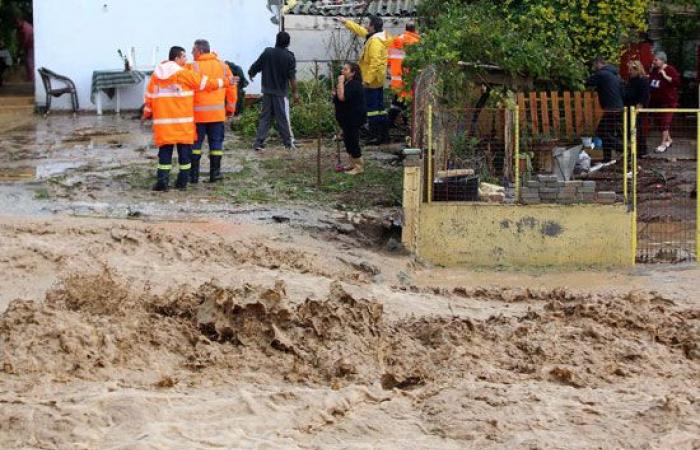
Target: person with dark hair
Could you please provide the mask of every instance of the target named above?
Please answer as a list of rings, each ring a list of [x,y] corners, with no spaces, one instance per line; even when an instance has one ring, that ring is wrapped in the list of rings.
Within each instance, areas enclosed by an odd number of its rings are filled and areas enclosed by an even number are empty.
[[[603,141],[604,163],[611,162],[613,152],[622,153],[623,149],[622,142],[622,116],[624,108],[622,79],[619,77],[617,68],[606,63],[605,59],[598,57],[592,63],[594,74],[586,80],[585,86],[595,88],[600,105],[604,112],[596,130],[596,134]]]
[[[342,18],[336,19],[343,23],[347,28],[361,38],[365,38],[365,43],[358,62],[360,68],[363,75],[367,113],[371,138],[369,145],[380,145],[389,141],[388,122],[384,102],[384,82],[386,77],[387,69],[389,37],[383,29],[383,21],[380,17],[372,16],[366,28],[351,20]]]
[[[237,101],[237,87],[235,83],[227,87],[209,92],[195,92],[194,107],[194,116],[196,125],[197,137],[192,150],[192,167],[190,173],[190,182],[195,184],[199,182],[200,162],[205,137],[208,141],[210,169],[208,178],[211,183],[220,181],[224,178],[221,174],[221,164],[224,152],[223,147],[225,132],[225,120],[234,114]],[[194,62],[187,67],[195,72],[209,78],[234,78],[229,68],[223,61],[219,60],[217,55],[211,52],[209,41],[203,39],[199,39],[194,42],[192,53]]]
[[[345,173],[352,175],[360,174],[365,170],[359,141],[360,129],[366,120],[366,107],[360,66],[352,61],[344,64],[336,86],[333,90],[333,96],[336,119],[342,130],[344,143],[346,151],[351,157],[351,165],[345,168]]]
[[[255,151],[263,151],[273,117],[276,119],[276,127],[286,149],[291,150],[296,148],[291,127],[289,102],[287,96],[289,87],[291,87],[293,99],[296,104],[299,100],[296,77],[296,62],[294,54],[287,49],[290,43],[290,35],[286,32],[282,31],[277,34],[275,48],[267,47],[250,68],[248,72],[251,81],[258,73],[262,72],[262,108],[254,146]]]
[[[650,90],[648,77],[644,68],[642,60],[631,60],[628,64],[629,81],[625,87],[625,106],[639,108],[643,108],[648,107],[650,99]],[[644,156],[647,152],[645,123],[642,119],[642,115],[637,116],[636,126],[638,138],[638,156]]]
[[[244,71],[242,67],[238,65],[231,61],[226,60],[225,62],[229,67],[234,77],[238,77],[237,94],[237,102],[235,108],[234,117],[239,117],[243,113],[245,106],[245,89],[249,84]],[[233,128],[233,121],[232,124]]]
[[[175,186],[181,190],[185,190],[188,184],[191,159],[192,145],[196,137],[194,114],[194,99],[196,91],[215,91],[229,86],[233,80],[226,78],[208,78],[185,68],[187,61],[185,49],[174,45],[169,51],[169,60],[157,65],[148,83],[142,120],[152,118],[152,125],[155,144],[159,149],[158,158],[157,181],[153,188],[154,191],[167,191],[169,187],[169,178],[172,165],[172,155],[177,145],[179,171]]]
[[[652,108],[678,108],[679,100],[678,95],[678,91],[681,85],[681,75],[675,68],[667,63],[667,57],[666,53],[662,51],[657,51],[652,64],[652,69],[649,78],[651,94],[650,104]],[[673,141],[670,134],[673,117],[673,113],[661,113],[658,117],[657,121],[661,127],[662,135],[662,141],[655,151],[661,154],[671,147]]]

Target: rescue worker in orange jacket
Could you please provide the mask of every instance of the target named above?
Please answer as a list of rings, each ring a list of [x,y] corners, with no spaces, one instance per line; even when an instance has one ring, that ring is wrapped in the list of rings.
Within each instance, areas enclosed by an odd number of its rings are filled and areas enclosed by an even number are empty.
[[[420,43],[420,36],[416,31],[415,23],[410,22],[406,24],[404,33],[394,38],[389,47],[388,54],[388,61],[391,79],[390,86],[395,95],[389,111],[389,122],[390,126],[394,126],[397,118],[406,108],[406,101],[410,94],[411,89],[406,89],[404,78],[408,71],[403,68],[403,61],[405,57],[405,47]]]
[[[150,79],[145,96],[143,119],[153,118],[153,132],[155,143],[159,150],[159,160],[157,174],[157,181],[153,188],[156,192],[168,190],[170,172],[172,167],[172,152],[177,145],[179,171],[175,186],[182,190],[186,189],[191,165],[191,149],[196,137],[194,118],[194,91],[216,90],[229,85],[231,80],[222,78],[212,79],[185,69],[186,55],[184,48],[175,46],[170,49],[169,60],[159,63]]]
[[[194,99],[194,115],[196,127],[197,137],[192,150],[192,167],[190,173],[190,182],[198,184],[203,142],[207,137],[209,148],[210,172],[210,182],[222,181],[221,168],[221,162],[223,155],[223,145],[225,129],[225,120],[234,114],[237,101],[237,86],[233,84],[225,88],[207,92],[196,92]],[[209,42],[203,39],[199,39],[194,42],[192,53],[194,62],[188,66],[196,73],[213,78],[232,78],[232,72],[226,63],[218,59],[217,55],[211,52]]]

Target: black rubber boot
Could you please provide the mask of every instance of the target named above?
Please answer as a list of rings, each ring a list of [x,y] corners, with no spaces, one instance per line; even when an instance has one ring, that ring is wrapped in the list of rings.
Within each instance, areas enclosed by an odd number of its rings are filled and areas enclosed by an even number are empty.
[[[210,183],[218,182],[223,180],[223,177],[221,173],[221,162],[222,156],[210,156]]]
[[[195,184],[199,182],[200,167],[200,163],[201,155],[192,155],[191,166],[189,173],[189,179],[190,183]]]
[[[376,122],[369,122],[369,127],[368,138],[365,142],[366,145],[371,145],[373,146],[381,144],[381,137],[378,125]]]
[[[169,187],[169,170],[157,170],[157,183],[153,186],[152,190],[161,192],[168,191]]]
[[[180,170],[177,177],[176,181],[175,186],[178,190],[184,191],[187,187],[188,181],[190,178],[190,170]]]

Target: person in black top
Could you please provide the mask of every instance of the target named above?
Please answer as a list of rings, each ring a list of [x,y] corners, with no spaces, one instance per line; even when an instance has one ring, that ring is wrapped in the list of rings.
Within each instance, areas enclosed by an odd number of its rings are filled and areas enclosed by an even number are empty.
[[[249,69],[248,73],[251,80],[262,71],[262,109],[255,142],[254,149],[259,151],[264,149],[264,145],[273,117],[276,119],[277,129],[286,149],[291,150],[295,148],[289,113],[289,102],[287,98],[288,87],[291,86],[294,102],[298,104],[299,98],[297,90],[296,71],[296,62],[294,54],[287,49],[290,43],[290,35],[283,31],[277,34],[275,48],[267,47]]]
[[[593,68],[595,73],[586,80],[585,86],[595,88],[598,95],[598,100],[604,112],[596,130],[596,135],[602,139],[604,148],[604,162],[610,162],[613,152],[622,153],[622,117],[624,105],[623,98],[624,93],[622,80],[619,76],[617,68],[606,63],[603,58],[599,57],[593,60]]]
[[[630,78],[625,88],[625,106],[639,108],[643,108],[648,107],[650,99],[650,87],[648,77],[641,61],[637,60],[633,60],[628,63]],[[637,145],[639,157],[647,154],[646,135],[646,127],[648,126],[645,121],[642,121],[642,115],[638,115],[636,121],[637,137],[638,135]]]
[[[343,139],[345,147],[352,160],[352,166],[347,169],[346,174],[355,175],[360,174],[364,171],[364,167],[359,140],[360,136],[360,129],[366,121],[366,104],[364,94],[363,82],[360,67],[357,63],[347,62],[343,67],[336,87],[333,91],[336,118],[343,132]]]

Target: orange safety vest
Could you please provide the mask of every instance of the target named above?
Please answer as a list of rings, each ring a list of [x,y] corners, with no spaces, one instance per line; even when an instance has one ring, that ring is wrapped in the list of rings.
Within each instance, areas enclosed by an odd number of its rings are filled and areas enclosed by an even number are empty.
[[[227,113],[231,115],[235,113],[235,107],[237,100],[237,86],[231,84],[228,88],[207,92],[196,92],[194,100],[194,111],[195,123],[202,123],[221,122],[225,121]],[[187,66],[196,73],[207,76],[210,78],[231,78],[232,76],[230,69],[224,62],[220,61],[215,53],[201,54],[194,63]]]
[[[156,67],[150,79],[145,96],[144,118],[153,117],[153,130],[154,140],[157,147],[174,144],[192,144],[196,138],[196,132],[194,118],[194,101],[195,91],[214,91],[230,85],[229,79],[211,79],[186,69],[171,61],[165,61]]]
[[[413,45],[420,42],[420,37],[417,33],[408,31],[395,38],[392,41],[388,51],[388,60],[391,78],[390,86],[393,91],[398,93],[402,96],[408,95],[404,90],[405,86],[403,80],[404,71],[402,66],[405,55],[404,46]]]

